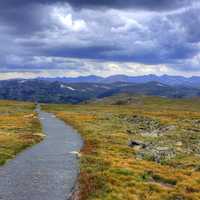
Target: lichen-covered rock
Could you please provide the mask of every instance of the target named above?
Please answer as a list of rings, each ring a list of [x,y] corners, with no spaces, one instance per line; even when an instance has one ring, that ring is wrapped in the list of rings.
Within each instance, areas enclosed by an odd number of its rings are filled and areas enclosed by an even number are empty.
[[[167,161],[175,157],[176,155],[176,153],[174,149],[167,147],[154,147],[150,146],[150,147],[148,146],[145,150],[138,152],[138,157],[140,157],[140,158],[154,161],[158,163],[162,163],[163,161]]]
[[[134,115],[126,119],[127,121],[130,125],[128,130],[127,131],[128,134],[140,134],[143,136],[148,136],[157,137],[165,134],[171,131],[176,130],[176,126],[172,125],[165,125],[161,124],[159,120],[153,119],[149,117],[147,117],[136,115]]]
[[[143,136],[149,136],[156,137],[161,136],[168,133],[168,132],[173,131],[177,128],[176,127],[172,125],[170,126],[162,126],[157,129],[153,130],[154,131],[149,131],[141,132],[140,134]]]

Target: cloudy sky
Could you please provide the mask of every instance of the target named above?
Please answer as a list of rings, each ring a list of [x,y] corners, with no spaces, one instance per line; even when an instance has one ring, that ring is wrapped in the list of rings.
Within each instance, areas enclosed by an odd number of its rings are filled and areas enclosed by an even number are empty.
[[[160,75],[164,74],[189,76],[200,75],[200,0],[89,0],[0,0],[0,79],[21,77],[30,78],[40,76],[70,76],[89,75],[91,74],[105,76],[116,74],[138,75],[151,74],[155,74]]]

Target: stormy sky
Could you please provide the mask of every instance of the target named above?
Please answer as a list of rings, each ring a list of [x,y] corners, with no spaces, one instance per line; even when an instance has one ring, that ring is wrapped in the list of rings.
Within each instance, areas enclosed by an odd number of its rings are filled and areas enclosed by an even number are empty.
[[[0,79],[15,78],[31,78],[41,76],[45,77],[64,76],[94,75],[107,76],[115,74],[139,75],[152,74],[160,75],[164,74],[189,76],[200,75],[200,2],[196,0],[87,0],[0,0]]]

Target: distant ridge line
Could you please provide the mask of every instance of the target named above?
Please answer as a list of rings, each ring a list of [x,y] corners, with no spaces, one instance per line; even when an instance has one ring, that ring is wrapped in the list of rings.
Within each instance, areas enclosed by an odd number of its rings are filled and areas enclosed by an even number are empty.
[[[195,76],[189,77],[179,76],[163,75],[159,76],[151,74],[147,75],[139,76],[129,76],[121,74],[122,75],[114,75],[106,77],[97,76],[93,75],[88,76],[70,77],[60,77],[50,78],[40,77],[36,79],[43,80],[52,82],[57,81],[67,83],[113,83],[118,82],[137,83],[145,83],[149,82],[154,81],[173,86],[183,86],[196,87],[200,88],[200,76]]]

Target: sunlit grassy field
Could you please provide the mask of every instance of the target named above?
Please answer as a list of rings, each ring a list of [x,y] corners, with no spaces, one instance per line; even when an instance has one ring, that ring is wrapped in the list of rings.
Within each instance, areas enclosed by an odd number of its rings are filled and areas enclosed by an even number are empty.
[[[80,199],[83,200],[150,200],[200,200],[200,102],[198,99],[186,100],[171,100],[163,98],[153,97],[135,97],[121,96],[83,105],[44,105],[43,109],[53,112],[60,118],[74,126],[81,134],[85,142],[84,148],[82,149],[80,163],[81,163],[80,180]],[[132,142],[140,143],[143,145],[130,145]]]
[[[43,137],[41,127],[35,111],[34,112],[35,106],[33,103],[29,103],[12,101],[0,101],[0,165],[4,164],[8,159],[12,159],[17,153],[30,146],[42,140]]]

